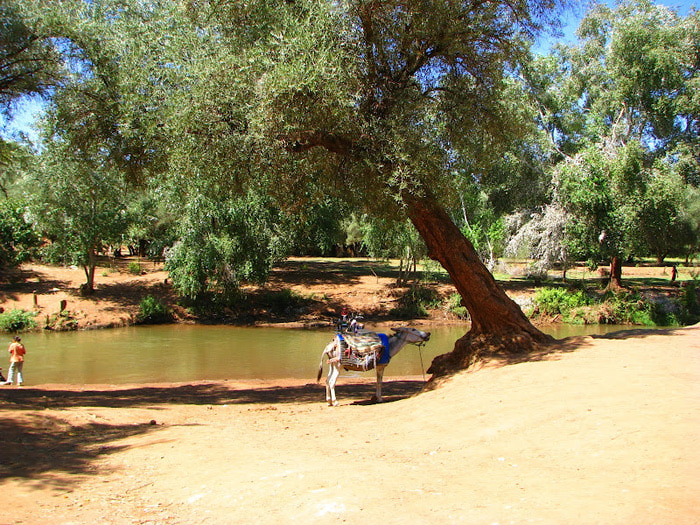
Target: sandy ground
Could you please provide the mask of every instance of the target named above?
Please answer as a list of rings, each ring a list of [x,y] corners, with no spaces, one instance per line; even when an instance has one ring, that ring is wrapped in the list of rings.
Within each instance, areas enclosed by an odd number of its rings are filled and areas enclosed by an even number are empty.
[[[700,524],[700,326],[661,332],[636,331],[619,338],[579,338],[563,341],[553,352],[531,361],[502,366],[493,364],[449,379],[436,389],[422,393],[419,378],[397,378],[385,384],[386,404],[368,404],[373,387],[369,381],[339,384],[340,407],[325,407],[321,385],[293,381],[242,383],[232,382],[160,385],[3,387],[0,391],[3,445],[0,451],[0,523],[44,524],[192,524],[363,523],[408,524],[464,523],[469,524]]]
[[[281,523],[420,524],[700,524],[700,325],[687,328],[662,332],[636,331],[619,338],[579,338],[563,341],[551,353],[508,365],[493,364],[455,376],[427,392],[420,377],[390,378],[384,385],[385,404],[368,403],[374,389],[371,375],[359,380],[341,378],[338,388],[340,407],[326,407],[322,385],[297,381],[119,385],[34,385],[0,388],[0,524],[277,524]],[[174,298],[161,267],[146,263],[138,277],[127,273],[123,264],[98,271],[96,295],[83,299],[76,292],[84,277],[81,270],[27,266],[22,282],[0,285],[0,307],[34,309],[41,318],[56,312],[62,299],[82,329],[132,323],[141,298],[149,293],[173,304]],[[323,268],[295,260],[275,271],[266,291],[289,287],[299,293],[325,297],[303,322],[323,317],[342,305],[381,318],[397,299],[389,277],[353,273],[352,262],[339,262]],[[434,312],[424,323],[443,322],[443,312]],[[532,293],[525,289],[511,289],[511,295]],[[193,321],[178,309],[181,321]]]

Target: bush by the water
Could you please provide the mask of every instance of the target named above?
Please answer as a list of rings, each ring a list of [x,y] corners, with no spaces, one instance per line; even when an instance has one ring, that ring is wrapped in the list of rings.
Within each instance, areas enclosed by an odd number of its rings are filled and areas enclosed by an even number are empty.
[[[427,308],[437,308],[439,305],[439,298],[436,291],[427,287],[418,285],[413,286],[400,297],[397,302],[398,306],[392,309],[390,313],[398,317],[406,319],[424,317],[428,315]]]
[[[655,303],[644,298],[637,292],[625,290],[616,292],[609,291],[604,294],[595,317],[599,324],[629,324],[649,326],[653,326],[659,324],[669,324],[663,318],[660,307]]]
[[[680,299],[682,307],[687,310],[690,316],[696,317],[700,316],[700,301],[698,297],[698,282],[695,278],[694,280],[686,282],[683,288],[681,297]]]
[[[32,329],[37,325],[33,314],[24,310],[18,309],[14,309],[0,314],[0,330],[7,332],[19,332]]]
[[[139,307],[140,309],[138,317],[138,322],[145,324],[154,324],[170,322],[172,319],[172,314],[168,307],[158,299],[150,295],[141,300]]]
[[[460,319],[465,319],[465,320],[469,318],[469,314],[466,307],[462,305],[462,296],[458,293],[454,293],[446,300],[444,308],[449,312],[456,316]]]
[[[295,310],[303,307],[309,299],[307,299],[301,294],[290,289],[285,289],[267,292],[263,295],[262,300],[263,305],[272,313],[276,315],[287,315],[292,314]]]
[[[588,296],[584,290],[546,287],[538,290],[535,295],[534,300],[536,306],[535,311],[542,315],[552,316],[561,315],[566,319],[573,309],[590,305],[592,302],[592,298]]]
[[[692,324],[700,318],[700,307],[698,303],[695,283],[691,282],[686,287],[678,300],[662,301],[651,296],[645,296],[634,290],[608,291],[598,297],[581,289],[543,288],[537,291],[534,298],[535,307],[533,315],[555,316],[560,315],[564,321],[574,324],[629,324],[649,326],[668,326]]]
[[[73,314],[66,310],[61,311],[47,317],[47,322],[45,328],[58,331],[69,331],[78,329],[78,321]]]

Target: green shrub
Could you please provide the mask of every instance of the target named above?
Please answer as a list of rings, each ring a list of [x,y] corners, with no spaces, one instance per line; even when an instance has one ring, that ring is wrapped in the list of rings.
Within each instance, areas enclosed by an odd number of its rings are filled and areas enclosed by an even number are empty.
[[[571,310],[590,305],[593,300],[582,290],[546,287],[538,290],[535,295],[534,300],[536,306],[536,310],[541,314],[550,316],[561,315],[568,319]]]
[[[134,261],[133,261],[128,264],[127,268],[128,272],[135,275],[139,275],[141,272],[141,268],[139,263]]]
[[[19,332],[32,329],[36,327],[36,322],[32,313],[19,309],[14,309],[0,314],[0,330],[7,332]]]
[[[142,299],[139,306],[140,309],[138,317],[138,322],[144,324],[153,324],[170,322],[172,319],[172,314],[168,307],[158,299],[150,295]]]
[[[462,305],[462,299],[460,293],[453,293],[446,301],[446,309],[451,313],[461,319],[467,319],[469,314],[468,313],[467,308]]]
[[[602,324],[635,324],[639,325],[652,326],[657,324],[654,320],[654,312],[657,308],[654,304],[642,298],[638,292],[623,291],[619,292],[607,292],[604,296],[604,300],[601,305],[601,314],[599,322]]]
[[[60,312],[53,314],[47,318],[46,328],[58,331],[69,331],[78,329],[78,321],[67,309]]]
[[[691,325],[700,321],[700,301],[698,295],[697,279],[694,277],[692,281],[683,282],[681,290],[676,302],[676,308],[670,315],[671,320],[665,323],[666,326],[675,325]]]
[[[295,309],[303,307],[310,299],[306,299],[300,294],[290,289],[284,289],[277,291],[270,291],[265,294],[262,299],[263,306],[276,315],[290,315]]]
[[[15,268],[20,264],[33,258],[40,243],[40,239],[31,221],[27,219],[25,202],[5,197],[0,202],[0,267],[6,267]]]
[[[694,279],[691,281],[686,281],[682,289],[681,298],[680,298],[682,307],[692,315],[700,315],[700,303],[698,299],[698,281]]]
[[[390,313],[398,317],[407,319],[414,318],[424,317],[428,315],[427,308],[439,308],[439,300],[437,292],[433,289],[421,286],[413,286],[398,299],[398,306],[392,309]]]
[[[677,309],[670,310],[661,303],[646,299],[636,291],[623,290],[614,292],[610,291],[606,292],[598,303],[587,307],[576,309],[570,313],[570,322],[575,322],[589,324],[628,324],[648,326],[666,326],[682,324],[679,320],[682,316],[682,309]]]

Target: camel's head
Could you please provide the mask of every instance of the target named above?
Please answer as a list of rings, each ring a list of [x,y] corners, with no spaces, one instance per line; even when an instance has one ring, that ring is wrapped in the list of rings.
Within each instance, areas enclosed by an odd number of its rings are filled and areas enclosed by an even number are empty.
[[[430,332],[425,332],[415,328],[411,327],[401,327],[397,328],[393,328],[394,334],[396,336],[404,339],[406,342],[414,344],[423,343],[428,341],[430,337]]]

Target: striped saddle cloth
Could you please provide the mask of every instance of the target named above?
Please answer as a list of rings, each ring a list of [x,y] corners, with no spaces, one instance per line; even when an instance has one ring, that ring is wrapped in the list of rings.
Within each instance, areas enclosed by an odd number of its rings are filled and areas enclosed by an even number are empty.
[[[341,365],[345,370],[360,371],[366,371],[374,369],[377,363],[384,364],[382,359],[385,348],[385,342],[379,334],[372,332],[365,332],[358,334],[345,334],[339,335],[341,342],[340,347],[341,351],[340,360]]]

